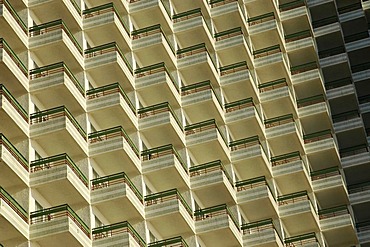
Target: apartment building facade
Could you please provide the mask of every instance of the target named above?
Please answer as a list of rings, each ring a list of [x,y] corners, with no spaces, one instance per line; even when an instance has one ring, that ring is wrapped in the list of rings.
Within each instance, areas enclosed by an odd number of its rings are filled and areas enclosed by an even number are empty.
[[[0,246],[183,246],[187,247],[272,246],[370,246],[370,156],[369,152],[370,102],[370,1],[350,0],[107,0],[98,1],[64,0],[0,0],[0,91],[1,95],[0,116]]]

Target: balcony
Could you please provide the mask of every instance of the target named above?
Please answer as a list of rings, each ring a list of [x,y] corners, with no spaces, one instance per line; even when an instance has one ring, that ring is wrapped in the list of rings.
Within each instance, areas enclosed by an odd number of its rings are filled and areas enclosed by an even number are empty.
[[[87,104],[87,111],[89,115],[103,129],[108,128],[112,126],[116,126],[121,125],[130,132],[132,132],[138,129],[138,123],[136,115],[136,109],[134,105],[128,96],[119,83],[114,83],[108,85],[96,88],[91,89],[86,92]]]
[[[28,213],[11,195],[0,186],[0,224],[2,229],[2,233],[0,237],[0,241],[5,245],[7,244],[11,245],[20,244],[27,242],[28,236]]]
[[[190,167],[189,169],[191,186],[192,190],[202,202],[204,206],[208,207],[209,205],[213,205],[223,203],[230,203],[232,204],[236,202],[236,196],[235,192],[232,178],[227,171],[223,165],[220,160],[217,160],[203,164]]]
[[[318,68],[318,65],[316,61],[312,62],[310,62],[291,67],[290,69],[292,77],[292,83],[295,85],[306,82],[312,83],[312,81],[319,81],[318,85],[316,85],[322,87],[323,81],[321,74]]]
[[[271,46],[253,51],[254,60],[257,72],[260,71],[262,72],[267,66],[269,71],[271,71],[271,69],[276,70],[275,72],[281,74],[287,73],[287,69],[289,65],[284,54],[283,53],[280,47],[280,45],[273,45],[275,46]]]
[[[32,212],[30,215],[31,222],[30,223],[30,239],[37,241],[40,245],[60,247],[67,245],[72,246],[91,246],[90,234],[90,230],[88,226],[73,209],[66,204]]]
[[[275,153],[286,153],[298,150],[303,152],[303,145],[302,136],[301,132],[300,125],[296,123],[294,119],[292,114],[290,114],[264,120],[266,131],[265,129],[266,136],[269,141],[270,147]]]
[[[0,16],[0,25],[2,28],[0,32],[0,37],[4,38],[7,40],[11,40],[13,47],[17,49],[23,48],[27,47],[28,43],[28,30],[27,26],[21,18],[8,0],[3,0],[0,2],[0,6],[2,10]]]
[[[169,187],[174,187],[180,189],[190,189],[190,182],[188,170],[187,165],[183,160],[180,155],[171,143],[167,145],[158,147],[142,151],[141,155],[142,159],[142,171],[146,178],[156,189],[162,191],[170,189]]]
[[[331,167],[319,170],[314,171],[310,173],[312,183],[312,187],[316,197],[322,207],[330,207],[336,205],[346,204],[349,202],[347,189],[345,184],[344,179],[338,166],[334,166],[336,167]]]
[[[246,61],[236,63],[225,66],[219,67],[220,75],[220,85],[222,86],[223,92],[226,98],[232,101],[235,101],[251,97],[257,100],[258,96],[257,87],[257,83],[255,79],[249,69]]]
[[[111,128],[91,133],[90,133],[88,137],[89,141],[89,154],[95,161],[105,174],[111,174],[123,171],[127,174],[131,175],[138,175],[141,170],[139,156],[139,151],[135,144],[125,130],[120,126]]]
[[[328,104],[324,95],[320,94],[305,98],[297,99],[298,114],[300,118],[303,128],[307,131],[321,129],[328,129],[332,127],[331,118],[329,114],[330,110]]]
[[[87,136],[85,131],[66,107],[62,106],[54,108],[34,113],[30,115],[30,136],[32,140],[37,142],[43,149],[48,154],[68,153],[72,158],[76,156],[86,156],[88,152],[87,149]]]
[[[218,87],[219,83],[218,74],[215,58],[211,56],[207,48],[206,47],[205,43],[203,43],[177,50],[178,67],[179,71],[182,76],[183,80],[187,82],[198,81],[203,81],[210,80],[214,87]]]
[[[337,25],[339,21],[338,17],[335,13],[334,15],[322,18],[317,20],[313,20],[312,23],[315,33],[315,35],[324,35],[329,33],[333,31],[337,31],[340,26]]]
[[[29,86],[28,81],[28,70],[27,68],[8,44],[4,39],[0,38],[0,69],[2,72],[0,76],[0,81],[5,82],[8,89],[13,92],[20,92],[23,94],[27,94]],[[13,83],[6,83],[10,81]]]
[[[305,160],[303,160],[298,150],[295,152],[289,153],[272,157],[271,159],[273,175],[281,193],[286,194],[291,193],[298,190],[306,190],[311,191],[311,183],[309,173],[309,168]]]
[[[30,90],[32,95],[36,97],[41,104],[46,108],[51,108],[57,105],[62,105],[65,103],[67,108],[74,112],[81,114],[83,113],[86,106],[85,99],[85,90],[77,78],[64,62],[59,62],[54,64],[53,64],[30,70]]]
[[[92,229],[92,237],[93,241],[92,246],[97,247],[110,246],[108,245],[115,244],[123,246],[146,247],[146,244],[144,240],[137,232],[127,220],[123,222],[115,223],[116,224],[107,225],[99,227]]]
[[[2,133],[11,139],[20,137],[25,138],[29,135],[28,124],[29,120],[28,117],[28,113],[11,93],[7,89],[4,85],[0,84],[0,117],[2,125],[7,127],[1,129]]]
[[[350,185],[348,187],[349,199],[351,203],[351,205],[357,205],[355,204],[365,203],[370,201],[370,192],[369,194],[370,188],[370,181],[368,181],[364,182]]]
[[[300,16],[309,14],[307,12],[306,5],[304,0],[291,0],[293,1],[283,3],[279,5],[279,9],[281,13],[281,18],[282,20],[286,20],[299,17]]]
[[[285,238],[284,243],[285,241],[285,246],[295,246],[314,247],[321,247],[321,245],[319,241],[316,236],[315,232],[311,232],[311,233],[304,234],[291,237]]]
[[[211,16],[215,26],[220,30],[224,30],[231,26],[246,26],[245,15],[243,5],[239,4],[238,0],[210,0],[209,3]]]
[[[148,65],[163,62],[171,69],[176,69],[176,63],[175,50],[173,45],[164,32],[159,24],[139,29],[132,32],[132,45],[136,58],[144,65]]]
[[[28,6],[35,16],[37,16],[39,21],[43,23],[46,22],[57,19],[62,19],[68,26],[74,30],[81,29],[82,25],[81,12],[80,2],[79,4],[77,0],[59,0],[55,1],[51,0],[28,0]]]
[[[229,145],[231,152],[231,161],[235,169],[238,173],[242,179],[246,179],[266,175],[271,176],[272,172],[271,167],[268,160],[268,156],[263,143],[262,145],[258,136],[250,137],[230,142]]]
[[[361,244],[365,244],[369,242],[370,241],[369,237],[370,229],[370,221],[364,221],[362,222],[356,223],[357,234],[359,241]]]
[[[49,203],[58,205],[62,203],[68,203],[69,205],[84,204],[87,206],[90,199],[88,184],[88,180],[86,176],[71,158],[66,153],[57,155],[32,161],[30,164],[30,186],[38,191]],[[59,190],[63,187],[63,191]]]
[[[99,46],[110,42],[115,41],[120,48],[125,52],[131,51],[131,39],[129,27],[125,22],[122,17],[123,17],[122,13],[119,13],[114,3],[110,2],[110,3],[105,4],[91,8],[85,9],[83,12],[83,23],[84,31],[90,43]]]
[[[72,71],[80,71],[83,67],[83,50],[80,44],[75,37],[69,28],[68,28],[62,19],[57,20],[30,27],[29,32],[30,37],[29,40],[29,48],[31,52],[35,56],[40,59],[42,64],[51,64],[55,63],[59,61],[67,61]]]
[[[205,121],[185,126],[186,144],[187,142],[188,149],[196,160],[198,164],[200,164],[219,159],[223,162],[228,163],[230,155],[226,140],[223,134],[220,130],[214,119]]]
[[[352,65],[351,68],[353,74],[361,74],[361,72],[364,72],[369,70],[370,68],[370,63],[368,62],[364,62],[366,63],[355,64],[357,65]]]
[[[310,162],[312,166],[316,165],[325,164],[335,164],[340,165],[340,159],[337,145],[336,141],[333,137],[332,131],[329,128],[328,130],[320,131],[313,133],[304,135],[303,138],[304,140],[306,153]]]
[[[231,64],[244,59],[247,58],[251,65],[251,49],[243,33],[243,29],[240,27],[236,27],[238,28],[233,28],[225,31],[219,32],[214,35],[216,41],[215,48],[217,52],[218,57],[222,64]]]
[[[298,234],[302,232],[319,231],[319,218],[317,214],[314,206],[312,200],[306,191],[299,192],[288,194],[282,196],[278,196],[277,200],[279,205],[279,212],[281,219],[284,224],[286,231],[293,235]],[[305,222],[305,224],[297,224],[297,222]]]
[[[103,86],[113,81],[118,81],[123,89],[126,91],[133,91],[135,87],[134,84],[133,70],[129,62],[123,53],[118,45],[114,42],[91,48],[85,50],[85,70],[86,68],[88,78],[95,82],[95,86],[98,87]]]
[[[260,177],[256,177],[254,178],[236,182],[235,185],[237,189],[237,198],[238,204],[243,213],[247,216],[248,220],[254,221],[263,218],[267,218],[271,217],[275,218],[278,217],[277,203],[275,198],[275,194],[272,190],[264,175]]]
[[[348,62],[348,56],[343,45],[340,46],[331,48],[324,50],[322,50],[318,52],[320,60],[320,64],[322,68],[329,66],[332,66],[337,64],[346,63]]]
[[[346,168],[358,165],[364,164],[370,162],[369,148],[368,144],[361,144],[363,145],[358,145],[346,148],[340,149],[340,152],[341,160],[343,168]]]
[[[167,238],[172,236],[183,235],[191,235],[195,232],[193,219],[192,216],[192,210],[191,208],[179,192],[175,189],[165,191],[145,196],[144,202],[145,200],[145,215],[147,220],[158,232],[163,238]]]
[[[338,13],[341,15],[343,15],[350,12],[355,11],[357,10],[362,11],[362,4],[359,2],[355,2],[357,3],[353,3],[342,6],[338,6]]]
[[[239,227],[239,223],[226,204],[210,207],[197,210],[194,213],[196,230],[197,234],[205,244],[207,246],[221,247],[238,246],[242,246],[242,239],[241,232]]]
[[[350,111],[344,112],[337,114],[333,114],[332,117],[335,132],[337,133],[355,129],[363,128],[363,122],[361,118],[361,114],[360,114],[359,110],[354,110]]]
[[[284,245],[281,238],[279,233],[272,219],[267,219],[265,220],[257,221],[249,223],[243,224],[241,228],[243,232],[243,244],[246,246],[264,246],[279,247],[283,247]]]
[[[165,97],[172,106],[180,107],[180,91],[178,83],[174,78],[168,69],[164,62],[155,64],[137,69],[135,71],[135,86],[137,92],[143,100],[145,102],[149,105],[157,104],[163,100]]]
[[[135,223],[143,220],[144,214],[143,198],[142,194],[137,188],[126,174],[122,172],[98,178],[91,180],[91,204],[110,222],[119,222],[124,220],[128,220]]]
[[[348,209],[347,205],[341,206],[319,210],[318,214],[319,214],[321,230],[323,231],[323,234],[328,245],[335,246],[355,245],[359,243],[358,242],[355,227],[351,216]]]
[[[173,20],[173,28],[177,38],[182,46],[186,47],[190,46],[194,44],[198,44],[202,42],[206,42],[207,46],[210,47],[214,44],[212,31],[211,24],[210,20],[206,20],[200,8],[196,8],[198,9],[193,9],[182,13],[174,14],[172,18]]]
[[[165,145],[171,142],[176,148],[180,148],[184,146],[185,141],[182,124],[176,113],[168,102],[158,104],[138,109],[139,124],[139,128],[142,134],[146,139],[150,141],[150,146],[158,146]]]
[[[260,98],[261,102],[264,107],[264,112],[268,115],[282,115],[287,114],[292,112],[296,112],[295,95],[291,88],[288,84],[286,78],[281,78],[279,79],[263,83],[258,86],[260,93]]]
[[[216,122],[220,123],[224,123],[224,113],[220,96],[216,92],[210,81],[205,81],[181,87],[181,101],[183,109],[190,122],[198,122],[206,120],[211,118],[215,118]]]
[[[340,94],[340,92],[334,93],[332,93],[332,90],[338,91],[342,91],[343,90],[342,87],[344,86],[351,85],[353,82],[351,77],[345,77],[347,78],[342,78],[337,80],[331,81],[325,83],[325,88],[328,92],[326,93],[331,94]],[[336,89],[338,90],[335,90]]]
[[[139,28],[146,27],[158,23],[163,27],[166,32],[172,30],[172,26],[171,13],[170,8],[161,0],[130,0],[129,9],[130,14],[133,20]]]
[[[226,113],[225,115],[226,123],[230,132],[235,139],[240,139],[248,137],[254,135],[252,134],[256,134],[259,136],[263,136],[263,132],[264,128],[262,119],[260,114],[255,105],[253,98],[247,98],[238,101],[227,103],[224,106]]]
[[[156,241],[149,244],[148,243],[148,247],[161,247],[172,246],[185,247],[189,247],[189,246],[184,239],[180,236],[176,237],[175,237],[163,240]]]
[[[370,112],[370,94],[366,94],[368,95],[363,95],[358,97],[359,106],[361,114],[367,113]]]
[[[28,185],[29,181],[29,167],[27,159],[23,156],[13,144],[0,132],[0,169],[1,171],[0,176],[1,186],[11,187],[15,186],[19,188],[23,187],[24,189]]]
[[[309,29],[301,31],[285,35],[284,37],[286,45],[286,49],[288,52],[292,52],[297,50],[299,49],[303,49],[313,47],[315,47],[315,43],[313,37],[313,35],[310,29]]]

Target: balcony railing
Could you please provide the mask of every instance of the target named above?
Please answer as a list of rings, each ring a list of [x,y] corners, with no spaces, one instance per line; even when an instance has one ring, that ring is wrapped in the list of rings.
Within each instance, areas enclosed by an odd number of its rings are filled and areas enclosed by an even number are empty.
[[[64,20],[58,19],[60,20],[57,20],[30,27],[29,32],[30,37],[33,37],[41,35],[57,30],[63,30],[71,40],[74,45],[80,53],[81,54],[83,54],[83,50],[82,48],[74,36],[68,28],[63,21]]]
[[[275,89],[283,87],[288,86],[286,79],[287,78],[283,78],[279,79],[271,81],[264,83],[258,85],[259,90],[261,93],[264,92],[270,91]]]
[[[94,143],[118,137],[123,137],[136,155],[138,158],[139,156],[139,151],[125,130],[120,126],[116,126],[116,127],[94,132],[89,134],[88,137],[90,143]]]
[[[0,186],[0,199],[2,200],[18,214],[27,224],[28,222],[28,213],[13,197],[6,191]]]
[[[165,103],[162,103],[146,107],[140,108],[138,111],[139,118],[141,119],[159,114],[165,112],[170,112],[171,114],[174,118],[178,125],[181,130],[183,129],[181,122],[174,111],[170,104],[167,102],[163,102]]]
[[[252,146],[261,145],[260,141],[258,136],[251,136],[253,137],[244,138],[239,140],[233,141],[232,140],[229,144],[229,148],[230,146],[231,151],[234,151],[247,148]]]
[[[172,43],[170,42],[162,29],[159,23],[155,25],[151,26],[136,30],[132,31],[132,39],[135,40],[152,35],[156,34],[160,34],[164,37],[172,52],[175,54],[175,50]]]
[[[217,40],[215,41],[219,41],[236,36],[243,35],[243,31],[242,31],[241,27],[236,27],[238,28],[233,28],[225,31],[219,32],[214,34],[214,38]]]
[[[364,221],[356,223],[356,226],[357,232],[361,232],[368,231],[370,230],[370,220],[366,221]]]
[[[345,43],[349,43],[354,41],[366,38],[370,37],[369,36],[369,35],[368,31],[362,31],[364,32],[360,32],[352,34],[345,36],[344,37]]]
[[[20,163],[22,167],[28,171],[29,169],[29,167],[27,159],[18,151],[16,147],[12,145],[8,139],[2,134],[0,132],[0,144],[6,148],[16,160]]]
[[[115,52],[117,52],[123,60],[125,64],[128,68],[132,76],[133,74],[133,70],[131,65],[121,50],[116,43],[117,42],[112,42],[110,43],[98,46],[91,48],[85,50],[85,58],[89,58],[94,57],[108,53]]]
[[[342,158],[351,156],[363,153],[365,153],[369,152],[369,146],[366,144],[362,144],[360,145],[353,146],[351,147],[343,148],[339,150],[340,155]]]
[[[175,87],[178,92],[179,92],[179,87],[175,80],[170,73],[164,62],[163,62],[148,66],[146,66],[141,68],[137,68],[135,71],[136,78],[139,78],[162,72],[165,72],[166,74],[170,79],[172,83]]]
[[[265,48],[253,51],[254,59],[259,58],[267,56],[278,53],[282,52],[281,51],[280,45],[275,45]]]
[[[359,192],[370,191],[370,181],[366,181],[366,182],[359,183],[350,185],[348,185],[348,190],[349,194],[357,193]]]
[[[269,184],[267,183],[266,178],[265,176],[261,176],[259,177],[258,177],[241,181],[237,181],[235,184],[235,188],[236,187],[238,192],[241,191],[248,190],[259,187],[267,186],[267,187],[272,195],[274,195],[274,192],[273,194]],[[275,200],[275,197],[274,198]]]
[[[30,70],[30,79],[32,80],[48,76],[59,73],[64,72],[76,87],[80,93],[84,96],[85,95],[85,91],[83,87],[64,62],[59,62],[57,63]]]
[[[58,107],[42,111],[34,113],[30,115],[30,119],[31,125],[39,123],[44,122],[58,118],[64,117],[68,118],[85,141],[87,138],[86,132],[84,130],[76,120],[65,106],[62,106]]]
[[[296,161],[302,160],[301,156],[299,152],[300,151],[295,151],[297,152],[293,152],[285,154],[272,157],[271,158],[271,162],[273,167]]]
[[[53,169],[52,168],[66,165],[70,168],[86,187],[88,187],[88,180],[87,178],[79,168],[66,153],[62,154],[36,160],[31,162],[30,167],[30,172],[33,173],[49,169]]]
[[[166,155],[170,155],[171,154],[175,156],[187,174],[188,172],[187,167],[185,163],[177,151],[172,144],[167,144],[169,145],[166,145],[142,151],[141,154],[142,160],[145,161],[155,159]]]
[[[226,145],[227,142],[226,139],[220,130],[214,119],[210,119],[212,120],[208,120],[193,124],[185,126],[185,133],[186,135],[190,135],[198,133],[212,129],[216,129],[223,139]]]
[[[123,172],[122,172],[120,173],[119,173],[102,177],[101,177],[91,180],[91,189],[93,190],[97,190],[115,185],[124,183],[125,184],[132,190],[135,195],[139,200],[139,201],[143,203],[143,197],[141,193],[136,187],[127,175]]]
[[[217,171],[222,171],[223,173],[229,181],[232,187],[234,186],[233,181],[231,177],[228,173],[227,171],[220,160],[216,160],[218,161],[214,161],[199,165],[193,166],[189,168],[190,177],[200,176],[205,175],[212,172]]]
[[[25,110],[24,109],[18,102],[11,94],[6,88],[3,84],[0,84],[0,98],[3,97],[5,97],[7,100],[21,116],[27,123],[29,122],[28,115],[27,111]]]
[[[368,95],[359,96],[358,98],[359,104],[361,104],[370,103],[370,94],[366,94]]]
[[[345,52],[345,47],[343,46],[339,46],[331,48],[323,50],[322,50],[318,52],[319,56],[321,59],[324,58],[340,54]]]
[[[87,9],[86,8],[83,12],[83,17],[86,19],[96,16],[111,12],[114,12],[120,23],[121,23],[125,30],[129,37],[130,35],[129,28],[125,22],[123,20],[121,16],[116,9],[113,3],[109,3],[102,5]]]
[[[0,5],[4,5],[6,8],[10,13],[21,28],[26,35],[28,33],[28,29],[26,24],[24,22],[20,17],[17,12],[9,2],[8,0],[0,0]]]
[[[332,136],[332,132],[329,128],[328,130],[325,130],[309,134],[307,134],[303,136],[304,142],[305,144],[314,142],[331,138],[334,136]]]
[[[277,117],[266,119],[265,118],[264,123],[266,128],[270,128],[282,125],[288,123],[294,123],[295,121],[293,117],[293,114],[289,114],[285,115]]]
[[[211,29],[212,30],[209,23],[205,21],[202,13],[201,8],[196,8],[198,9],[193,9],[188,11],[176,14],[174,14],[172,18],[173,22],[174,23],[175,23],[198,17],[202,17],[205,22],[209,32],[211,33]]]
[[[319,170],[315,171],[312,171],[310,174],[312,182],[313,181],[327,178],[339,175],[341,175],[341,173],[339,169],[339,167],[335,166],[336,167],[332,167]]]
[[[293,0],[293,1],[282,4],[279,5],[280,12],[281,11],[285,11],[289,10],[303,6],[305,6],[305,1],[303,0]]]
[[[146,247],[146,244],[144,240],[131,225],[128,221],[123,221],[125,222],[114,223],[116,224],[107,225],[99,227],[92,229],[92,235],[93,241],[115,236],[123,233],[127,233],[130,234],[139,245],[141,247]]]
[[[217,67],[215,62],[213,58],[210,54],[205,44],[206,43],[202,43],[200,44],[199,44],[177,50],[176,55],[177,53],[177,58],[180,59],[186,57],[187,57],[205,52],[207,53],[213,64],[215,68]]]
[[[252,97],[244,99],[229,103],[226,103],[225,106],[224,106],[227,113],[246,108],[250,107],[254,107],[255,105]]]
[[[231,212],[229,208],[228,208],[226,204],[223,204],[215,206],[201,209],[199,209],[194,211],[194,216],[196,221],[200,221],[215,217],[222,215],[228,215],[231,219],[237,229],[240,229],[238,222],[235,217]]]
[[[355,119],[360,117],[360,114],[358,110],[353,110],[349,111],[337,114],[333,114],[332,117],[334,123],[345,121],[352,119]]]
[[[316,62],[314,61],[315,62],[311,62],[295,66],[292,66],[290,69],[292,75],[299,74],[308,71],[313,70],[318,68],[318,66]]]
[[[297,100],[297,104],[298,108],[304,107],[320,103],[325,102],[325,98],[323,94],[319,94],[321,95],[317,95]]]
[[[312,37],[312,34],[310,30],[302,30],[304,31],[300,31],[295,33],[289,34],[284,36],[286,43],[287,43],[302,39],[309,37]]]
[[[211,90],[215,96],[220,106],[222,106],[221,101],[221,100],[214,90],[214,88],[209,80],[208,80],[206,81],[205,81],[190,85],[181,87],[181,96],[185,96],[199,92],[209,90]]]
[[[28,70],[26,66],[24,64],[19,58],[16,54],[10,47],[6,41],[2,38],[0,38],[0,49],[4,49],[6,52],[10,57],[16,65],[27,78],[28,76]]]
[[[330,24],[338,22],[338,16],[336,15],[327,17],[314,21],[312,21],[312,25],[315,29],[316,28]]]
[[[355,64],[357,65],[352,65],[351,68],[352,72],[355,73],[370,69],[370,62],[363,62],[365,63]]]
[[[320,246],[321,246],[319,243],[315,233],[313,231],[312,233],[304,234],[297,236],[286,238],[285,239],[285,245],[286,247],[303,246],[307,246],[310,244],[316,243],[317,244]]]
[[[149,244],[148,243],[148,247],[164,247],[168,246],[177,247],[189,247],[187,243],[185,241],[181,236],[177,236],[179,237],[175,237],[163,240],[156,241]]]
[[[240,62],[232,64],[225,66],[219,67],[220,75],[221,76],[232,74],[240,71],[247,70],[248,70],[248,66],[246,61],[241,61],[243,62]]]
[[[89,100],[97,98],[101,96],[104,96],[112,94],[118,93],[123,97],[125,101],[128,105],[133,113],[136,115],[136,111],[135,107],[131,101],[118,82],[115,83],[100,87],[91,89],[86,92],[87,99]]]
[[[319,219],[325,219],[334,217],[344,215],[348,215],[349,213],[349,211],[347,205],[341,205],[343,206],[331,207],[333,208],[322,209],[318,211]]]
[[[338,12],[339,14],[343,14],[351,11],[358,10],[358,9],[362,10],[362,6],[361,2],[357,2],[355,3],[351,3],[351,4],[340,7],[338,7]]]
[[[248,19],[248,25],[251,26],[265,22],[275,19],[275,16],[273,12],[269,12],[271,13],[268,13],[261,15],[249,18]]]
[[[328,82],[325,83],[325,87],[327,91],[328,90],[340,87],[347,85],[352,84],[352,78],[350,77],[346,77],[348,78],[343,78],[336,80]]]
[[[30,214],[31,224],[36,224],[42,222],[46,222],[59,219],[59,218],[63,218],[67,217],[74,222],[85,235],[90,238],[90,230],[86,223],[82,221],[82,219],[66,204],[62,205],[36,211],[35,211]]]
[[[279,196],[278,195],[277,199],[279,206],[285,205],[292,204],[302,201],[311,201],[308,195],[307,191],[301,191],[299,192],[293,193],[285,195]]]
[[[246,223],[241,226],[241,230],[243,231],[243,234],[254,234],[259,233],[265,230],[270,229],[274,229],[276,232],[276,228],[274,224],[272,219],[264,219],[266,220],[262,220],[254,222]]]
[[[212,9],[213,8],[219,6],[220,6],[233,2],[237,2],[237,0],[210,0],[209,3]]]
[[[170,189],[172,190],[168,190],[161,192],[145,196],[144,200],[145,202],[145,206],[149,206],[166,202],[167,201],[175,200],[179,200],[181,203],[185,208],[191,217],[193,215],[192,212],[191,208],[182,196],[178,191],[177,189]]]

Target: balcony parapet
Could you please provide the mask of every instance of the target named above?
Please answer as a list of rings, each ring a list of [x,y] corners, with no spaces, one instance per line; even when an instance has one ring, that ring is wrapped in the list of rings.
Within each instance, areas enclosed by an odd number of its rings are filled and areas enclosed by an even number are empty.
[[[278,205],[281,206],[298,203],[304,201],[308,201],[312,204],[310,205],[313,206],[310,198],[308,195],[307,191],[299,191],[301,192],[297,192],[285,195],[279,196],[277,197]]]
[[[275,19],[275,14],[273,12],[269,12],[271,13],[268,13],[253,17],[249,18],[248,19],[247,21],[249,26],[252,26],[269,21]]]
[[[272,128],[274,127],[283,125],[289,123],[295,123],[295,121],[293,117],[293,114],[289,114],[285,115],[273,118],[265,119],[264,122],[266,128]]]
[[[319,68],[316,62],[310,62],[308,63],[307,63],[295,66],[290,67],[291,74],[294,75],[306,72],[312,70]]]
[[[189,95],[204,91],[211,90],[215,96],[221,108],[222,106],[221,99],[219,98],[214,89],[214,88],[209,80],[201,82],[194,84],[193,84],[186,86],[181,87],[181,96],[185,97]]]
[[[17,12],[9,2],[8,0],[0,0],[0,5],[3,5],[7,9],[18,24],[24,33],[28,35],[28,30],[27,26],[24,22],[20,17]]]
[[[258,177],[241,181],[237,181],[235,184],[236,189],[237,187],[237,192],[252,189],[259,187],[263,187],[267,186],[267,187],[271,194],[272,195],[276,194],[274,193],[273,193],[271,188],[269,184],[267,183],[266,178],[265,176],[261,176],[259,177]],[[274,196],[273,196],[274,200],[276,200]]]
[[[261,49],[253,51],[254,60],[255,59],[265,57],[273,54],[280,53],[281,51],[280,45],[275,45]]]
[[[169,112],[173,117],[181,130],[183,129],[181,122],[174,111],[170,104],[167,102],[163,102],[165,103],[161,103],[146,107],[140,108],[138,111],[138,115],[139,119],[143,119],[149,117],[166,112]]]
[[[23,75],[27,77],[28,79],[28,70],[26,66],[24,64],[3,38],[0,38],[0,53],[2,48],[9,56],[18,68],[19,68]]]
[[[216,206],[205,208],[194,211],[195,222],[196,221],[200,221],[205,220],[209,218],[213,218],[222,215],[227,215],[231,220],[237,229],[240,230],[240,228],[237,222],[238,222],[234,215],[232,214],[230,210],[227,206],[226,204],[222,204]]]
[[[279,5],[279,8],[281,12],[286,11],[300,7],[305,6],[305,1],[303,0],[295,0],[282,4]]]
[[[288,43],[299,40],[310,37],[312,37],[312,34],[310,30],[302,30],[304,31],[300,31],[295,33],[289,34],[284,36],[286,44],[287,43]]]
[[[348,78],[343,78],[336,80],[328,82],[325,83],[325,87],[327,91],[328,90],[344,86],[350,84],[352,84],[352,78],[350,77],[346,77]]]
[[[318,211],[319,218],[320,220],[327,219],[335,217],[344,215],[348,215],[349,213],[348,206],[346,205],[341,205],[343,206],[331,207],[333,208],[322,209]]]
[[[287,78],[283,78],[275,80],[260,84],[258,86],[260,93],[266,92],[269,91],[280,88],[288,86],[286,79]]]
[[[204,53],[207,54],[211,61],[215,69],[217,68],[216,63],[214,60],[214,59],[210,54],[205,44],[206,43],[203,43],[199,44],[177,50],[176,54],[178,59],[184,59],[187,57],[195,56],[195,55]]]
[[[188,136],[202,132],[213,129],[216,129],[217,131],[221,136],[225,144],[227,143],[226,138],[220,130],[214,119],[210,119],[212,120],[208,120],[193,124],[185,126],[185,135]]]
[[[209,23],[204,20],[204,17],[202,13],[201,8],[196,8],[198,9],[193,9],[188,11],[172,15],[172,19],[175,27],[176,25],[176,23],[183,22],[184,22],[190,19],[194,19],[198,17],[201,17],[206,25],[207,28],[210,34],[212,33],[211,31],[212,29],[209,24]]]
[[[0,135],[0,142],[1,146],[0,147],[5,147],[8,151],[19,163],[28,173],[29,169],[29,165],[27,160],[17,149],[1,132]]]
[[[310,233],[309,233],[296,236],[287,238],[285,238],[284,243],[285,241],[285,246],[289,247],[298,246],[308,246],[319,247],[321,246],[314,232]]]
[[[234,187],[234,184],[232,179],[225,168],[220,160],[216,160],[218,161],[214,161],[199,165],[193,166],[189,168],[190,177],[193,177],[205,175],[215,171],[222,171],[222,172],[226,177],[230,183],[231,186]]]
[[[189,246],[181,236],[176,236],[178,237],[175,237],[163,240],[156,241],[148,244],[148,247],[164,247],[168,246],[179,247],[189,247]]]
[[[0,200],[4,201],[10,208],[16,212],[16,213],[24,222],[28,223],[29,221],[28,212],[4,189],[0,186]]]
[[[6,88],[3,84],[0,84],[0,99],[3,97],[10,103],[23,119],[28,123],[29,123],[28,112],[25,110],[24,109],[14,97]]]
[[[332,167],[323,169],[316,171],[312,171],[310,174],[312,182],[318,180],[328,178],[336,176],[341,175],[341,173],[339,167],[335,166],[336,167]]]

